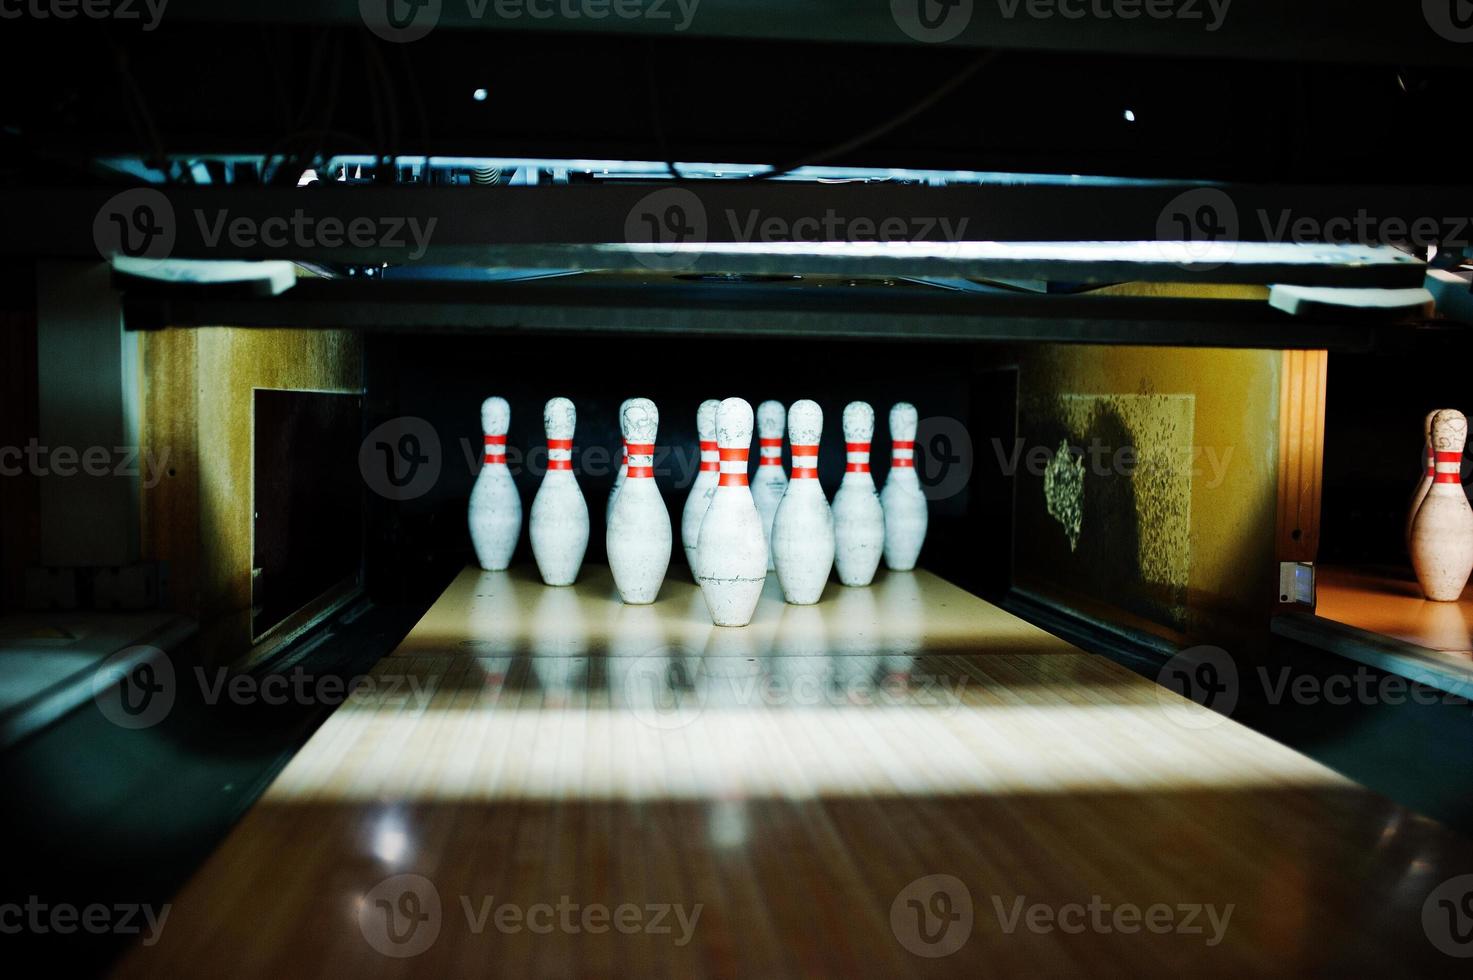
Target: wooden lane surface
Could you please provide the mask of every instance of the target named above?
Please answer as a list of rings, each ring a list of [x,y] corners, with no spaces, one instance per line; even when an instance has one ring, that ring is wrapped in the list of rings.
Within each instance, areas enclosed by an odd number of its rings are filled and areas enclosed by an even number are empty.
[[[1322,565],[1317,570],[1317,615],[1376,633],[1388,635],[1424,648],[1459,655],[1447,658],[1447,663],[1473,669],[1473,588],[1467,589],[1458,602],[1439,602],[1426,600],[1409,569],[1398,576],[1387,570],[1382,571]]]
[[[463,573],[407,639],[324,724],[176,899],[157,944],[133,949],[117,968],[124,977],[208,971],[223,976],[777,976],[1122,975],[1451,975],[1461,963],[1438,951],[1422,918],[1425,899],[1444,879],[1473,871],[1473,844],[1231,721],[1209,713],[1101,658],[1090,656],[924,572],[883,576],[871,590],[832,589],[818,607],[784,607],[770,589],[751,628],[711,628],[690,583],[670,582],[654,606],[625,608],[612,599],[606,569],[591,569],[574,589],[540,589],[527,574]]]

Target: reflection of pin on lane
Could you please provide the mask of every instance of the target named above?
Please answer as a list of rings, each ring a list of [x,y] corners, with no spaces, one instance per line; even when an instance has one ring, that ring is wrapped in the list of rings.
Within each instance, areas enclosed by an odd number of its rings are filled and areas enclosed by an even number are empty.
[[[582,657],[588,653],[589,627],[585,620],[584,601],[575,590],[555,589],[539,589],[529,626],[530,649],[534,659]]]
[[[774,569],[771,547],[773,522],[788,481],[782,466],[782,438],[787,414],[781,402],[768,400],[759,405],[756,416],[759,448],[758,468],[751,481],[751,491],[759,513],[763,518],[764,537],[769,547],[768,570]]]
[[[504,571],[485,571],[480,574],[466,612],[466,638],[460,642],[461,651],[478,656],[511,655],[522,652],[526,630],[522,618],[522,609],[531,602],[532,596],[518,597],[514,576]]]
[[[626,447],[626,480],[617,497],[606,533],[606,542],[609,565],[621,597],[625,603],[640,604],[653,602],[659,592],[669,565],[672,543],[672,532],[669,515],[654,479],[652,462],[658,425],[658,410],[648,398],[635,398],[626,402],[621,414],[621,427]]]
[[[879,624],[882,630],[885,653],[900,656],[908,656],[920,650],[925,638],[925,607],[916,573],[889,571],[877,584],[880,617]]]
[[[752,709],[760,706],[763,695],[764,662],[768,647],[756,630],[717,626],[709,634],[695,681],[701,702],[709,708],[739,708]]]
[[[847,462],[845,475],[833,502],[836,548],[835,562],[840,580],[845,586],[867,586],[872,581],[882,555],[884,540],[884,513],[870,473],[869,456],[874,427],[874,411],[868,403],[856,401],[846,406],[843,416],[843,428],[846,444]]]
[[[1445,409],[1434,414],[1432,426],[1435,473],[1433,482],[1413,522],[1411,540],[1411,559],[1419,583],[1426,597],[1438,601],[1455,601],[1460,597],[1473,569],[1473,513],[1461,483],[1461,460],[1467,433],[1467,420],[1460,411]]]
[[[837,593],[830,623],[830,648],[835,657],[863,660],[866,668],[873,667],[872,657],[881,651],[883,638],[875,592],[869,589],[844,589]]]
[[[577,593],[570,589],[543,589],[534,608],[530,634],[532,655],[529,662],[529,673],[542,690],[545,704],[550,707],[564,707],[583,683],[588,667],[588,629],[582,612],[582,601]]]
[[[717,486],[719,477],[719,449],[716,439],[716,413],[721,401],[708,398],[700,404],[697,413],[697,427],[700,455],[700,466],[683,509],[681,527],[682,542],[687,562],[694,578],[699,581],[697,566],[697,550],[699,530]]]
[[[589,517],[586,502],[574,476],[571,463],[576,415],[574,404],[566,397],[555,397],[547,402],[543,413],[548,449],[547,471],[533,503],[530,521],[530,536],[534,557],[545,584],[552,586],[570,585],[576,580],[586,550],[589,533]]]
[[[928,524],[928,505],[914,468],[914,449],[919,416],[914,405],[901,401],[892,407],[888,418],[892,447],[892,462],[885,484],[880,496],[884,514],[884,556],[887,568],[898,571],[907,571],[915,568],[925,537]]]
[[[778,577],[786,602],[796,604],[810,604],[818,601],[830,576],[834,560],[835,544],[833,515],[818,478],[818,451],[823,422],[822,410],[814,401],[803,399],[793,403],[787,418],[792,459],[792,479],[788,482],[773,523],[771,546]]]
[[[700,584],[716,626],[745,626],[751,619],[766,580],[767,552],[762,525],[748,486],[747,467],[754,418],[751,406],[741,398],[729,398],[721,402],[716,418],[721,470],[718,485],[700,529],[697,560]]]
[[[787,692],[791,701],[797,704],[800,689],[811,700],[828,675],[829,644],[825,622],[825,608],[818,604],[798,605],[784,604],[767,668],[778,691]]]
[[[801,605],[784,604],[776,633],[774,653],[784,657],[826,657],[829,651],[824,609],[816,604]]]
[[[522,519],[522,506],[520,496],[506,464],[507,431],[509,427],[510,407],[506,399],[494,396],[483,401],[481,409],[484,449],[483,463],[471,491],[468,513],[469,528],[478,563],[485,570],[503,570],[508,567],[519,539]]]

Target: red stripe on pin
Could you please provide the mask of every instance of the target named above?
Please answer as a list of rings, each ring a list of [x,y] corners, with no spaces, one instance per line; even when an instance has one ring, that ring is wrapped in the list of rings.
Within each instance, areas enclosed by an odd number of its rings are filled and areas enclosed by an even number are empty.
[[[780,457],[762,457],[759,462],[759,465],[764,466],[777,466],[781,467],[782,462]]]
[[[1462,453],[1438,451],[1434,454],[1435,461],[1434,472],[1434,483],[1461,484],[1461,470]],[[1436,468],[1440,466],[1453,467],[1449,471],[1444,472]]]
[[[572,470],[572,465],[571,460],[549,459],[547,466],[547,470]]]
[[[733,449],[723,449],[719,450],[720,461],[735,461],[744,462],[748,461],[749,455],[749,450],[745,448]]]
[[[719,486],[747,486],[749,481],[746,473],[722,473],[719,480]]]
[[[897,468],[914,468],[914,460],[911,458],[893,458],[891,466]]]
[[[547,439],[547,448],[550,450],[571,450],[573,447],[573,441],[570,437],[569,439]]]
[[[654,474],[652,466],[631,466],[627,468],[627,478],[652,478]]]
[[[655,449],[654,444],[627,444],[627,450],[629,455],[652,455]]]
[[[854,443],[846,442],[846,451],[851,453],[858,452],[869,452],[871,443],[867,442],[856,442]]]
[[[702,440],[698,442],[701,452],[717,452],[719,447],[717,441],[710,441]]]
[[[507,442],[507,437],[504,433],[500,435],[485,435],[484,440],[485,446],[505,446]]]
[[[795,457],[816,457],[818,454],[818,445],[793,445],[791,448],[791,455]]]
[[[892,440],[892,448],[897,450],[906,449],[914,450],[915,441]]]
[[[781,448],[782,442],[782,438],[759,438],[759,446],[763,448]]]
[[[846,472],[865,473],[870,472],[870,467],[868,463],[856,462],[851,462],[846,465]]]
[[[792,479],[816,479],[817,475],[816,470],[809,468],[801,468],[795,468],[792,472]]]
[[[720,467],[718,462],[705,461],[700,464],[700,471],[705,472],[719,472]]]

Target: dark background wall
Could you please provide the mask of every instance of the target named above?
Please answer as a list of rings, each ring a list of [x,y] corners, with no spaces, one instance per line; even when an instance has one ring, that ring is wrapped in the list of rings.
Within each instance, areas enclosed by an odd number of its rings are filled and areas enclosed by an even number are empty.
[[[1335,563],[1410,566],[1403,539],[1407,507],[1421,472],[1424,416],[1432,409],[1451,408],[1473,413],[1473,387],[1469,381],[1469,366],[1473,361],[1473,344],[1458,332],[1426,334],[1400,347],[1371,354],[1330,353],[1328,372],[1320,561]],[[1465,489],[1473,469],[1465,456],[1463,474]]]

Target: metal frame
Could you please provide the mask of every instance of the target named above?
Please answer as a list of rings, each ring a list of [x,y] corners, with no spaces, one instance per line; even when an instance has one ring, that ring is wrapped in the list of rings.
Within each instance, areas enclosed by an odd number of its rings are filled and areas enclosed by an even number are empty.
[[[1473,186],[1439,185],[1414,188],[1266,186],[1206,188],[1180,181],[1142,185],[1083,179],[1072,183],[1006,183],[945,187],[881,183],[825,184],[708,182],[480,188],[431,188],[411,186],[315,186],[306,189],[210,186],[43,188],[0,189],[0,256],[95,257],[108,247],[107,232],[142,218],[150,233],[128,239],[146,258],[291,260],[330,264],[463,265],[502,267],[668,269],[673,263],[660,254],[638,254],[673,204],[682,220],[672,240],[704,254],[677,257],[679,263],[709,271],[778,272],[1060,279],[1089,282],[1126,280],[1285,283],[1350,287],[1421,287],[1422,264],[1406,254],[1372,246],[1284,242],[1297,228],[1348,229],[1357,214],[1411,223],[1437,215],[1437,236],[1471,238],[1473,207]],[[1131,249],[1096,246],[1094,255],[1079,243],[1135,243],[1189,237],[1208,212],[1209,238],[1264,244],[1266,248]],[[979,243],[1075,243],[1070,250],[979,247]],[[876,251],[863,243],[882,236],[900,244]],[[355,245],[344,232],[355,223],[366,230]]]
[[[124,312],[130,329],[228,325],[244,327],[351,328],[382,332],[619,333],[633,335],[691,335],[905,341],[1032,341],[1148,345],[1366,350],[1375,346],[1388,324],[1347,315],[1329,319],[1300,319],[1274,310],[1264,301],[952,291],[907,284],[818,280],[795,283],[746,282],[712,283],[586,275],[555,280],[477,285],[310,280],[277,297],[194,289],[141,286],[128,290]]]

